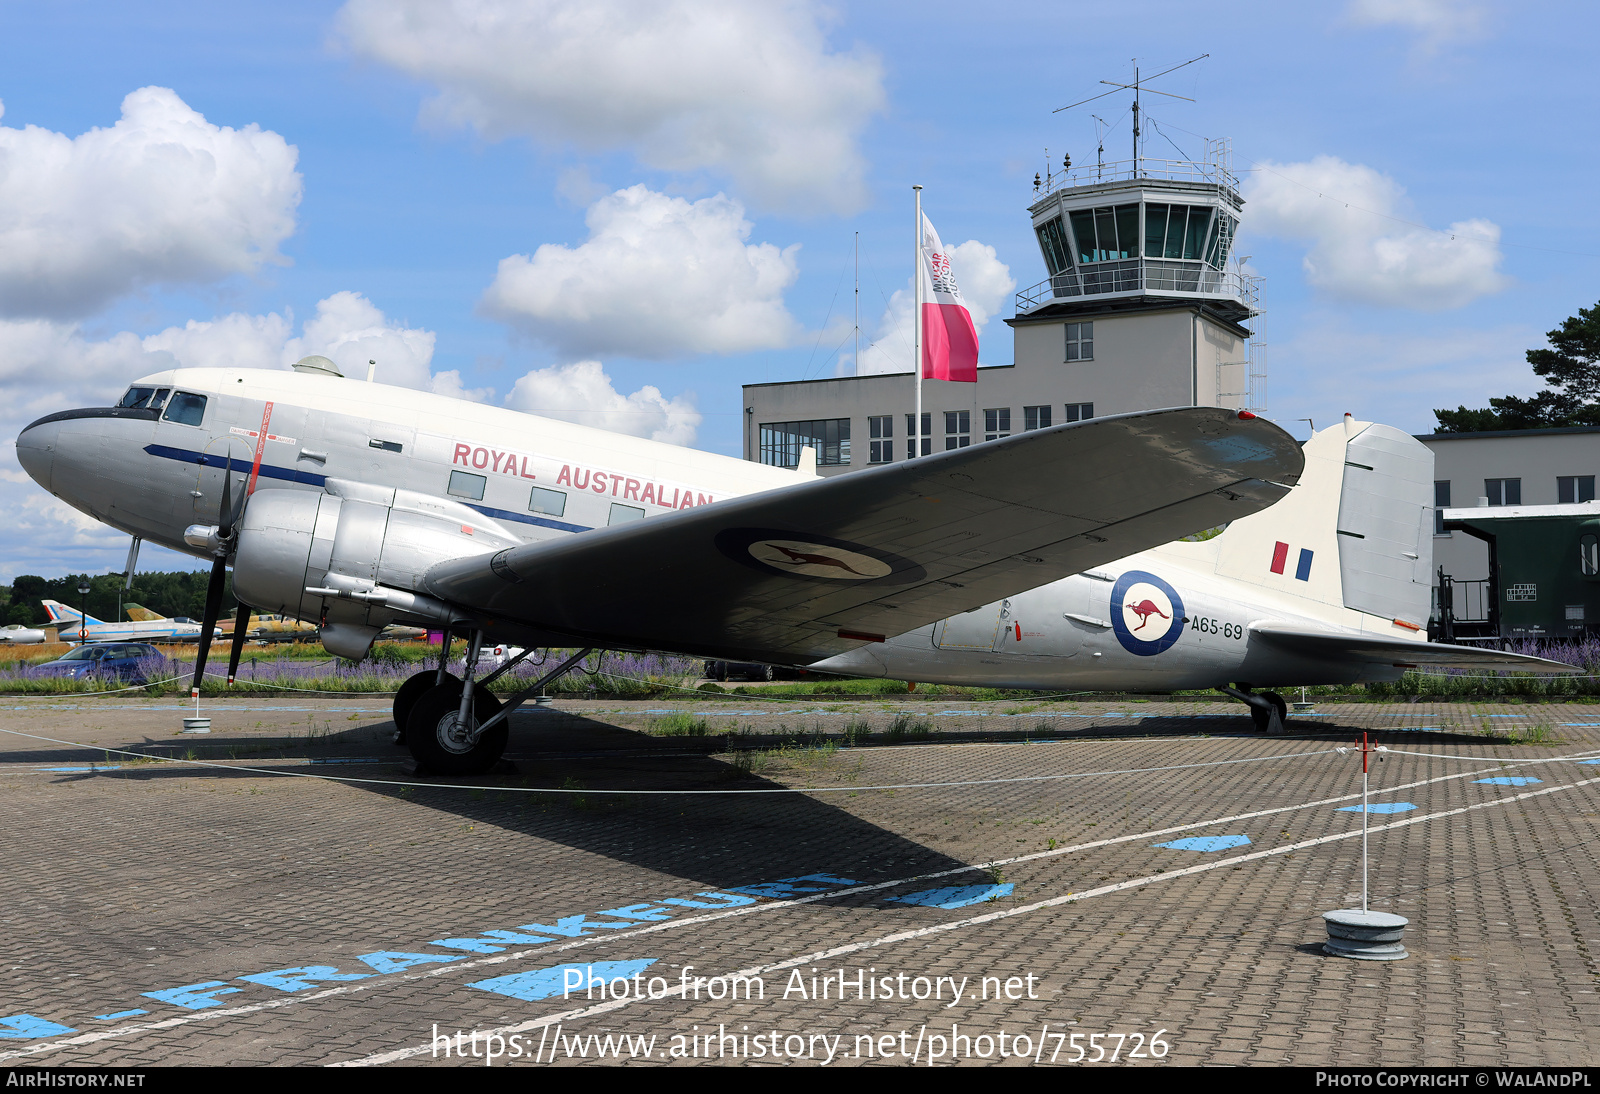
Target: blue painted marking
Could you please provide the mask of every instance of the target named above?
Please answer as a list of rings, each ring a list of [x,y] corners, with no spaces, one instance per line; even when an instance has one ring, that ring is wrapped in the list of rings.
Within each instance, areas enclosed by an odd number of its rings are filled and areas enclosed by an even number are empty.
[[[580,532],[592,530],[589,526],[581,526],[531,514],[523,514],[487,506],[468,504],[470,508],[492,518],[540,526],[568,532]]]
[[[1568,727],[1600,727],[1600,723],[1562,723],[1563,726]]]
[[[92,1016],[97,1020],[107,1021],[144,1015],[150,1012],[144,1009],[133,1009],[104,1015]]]
[[[1296,580],[1308,581],[1313,557],[1313,551],[1309,549],[1301,549],[1299,556],[1295,576]]]
[[[1251,844],[1251,840],[1246,835],[1222,835],[1218,836],[1184,838],[1151,846],[1157,847],[1204,852],[1214,852]]]
[[[1430,727],[1423,726],[1419,727],[1393,727],[1385,731],[1388,732],[1437,732],[1442,731],[1440,727]]]
[[[253,460],[230,459],[218,454],[208,454],[161,445],[151,444],[143,449],[150,455],[196,465],[220,467],[227,463],[229,471],[247,474],[252,470]],[[295,482],[320,487],[325,487],[326,476],[270,465],[264,462],[258,471],[262,477]]]
[[[1384,803],[1370,804],[1366,806],[1366,813],[1388,814],[1399,813],[1414,810],[1417,806],[1408,802],[1396,802],[1394,803]],[[1362,806],[1353,806],[1341,807],[1338,811],[1362,812]]]
[[[1493,785],[1518,786],[1542,783],[1541,779],[1533,777],[1510,776],[1512,777],[1498,777],[1475,780],[1477,783]]]
[[[449,962],[463,959],[464,955],[448,955],[426,954],[392,951],[380,951],[356,957],[381,974],[399,972],[419,964]]]
[[[94,771],[106,771],[117,770],[122,765],[102,765],[100,766],[79,766],[42,768],[36,769],[43,772],[62,773],[86,773]]]
[[[468,986],[530,1002],[560,996],[582,995],[592,987],[601,988],[603,993],[615,979],[630,980],[654,963],[657,959],[636,960],[577,964],[567,964],[469,983]],[[631,993],[634,985],[629,984],[626,989]]]
[[[26,1039],[53,1036],[66,1033],[78,1032],[74,1029],[26,1013],[0,1018],[0,1038]]]
[[[754,899],[747,896],[718,892],[702,892],[694,895],[711,898],[720,903],[708,903],[682,898],[666,898],[661,903],[693,908],[708,908],[713,909],[739,906],[755,903]]]
[[[160,991],[140,993],[144,996],[192,1010],[203,1009],[225,1005],[214,997],[221,994],[236,993],[242,990],[234,987],[228,987],[224,981],[208,981]]]
[[[1000,885],[986,885],[940,888],[888,898],[890,902],[895,902],[946,909],[956,909],[1006,896],[1014,890],[1014,884],[1007,883]]]
[[[368,978],[375,974],[339,973],[334,966],[306,966],[282,969],[264,973],[241,976],[236,979],[260,984],[287,992],[297,992],[311,989],[316,983],[331,981],[350,981]]]
[[[330,757],[328,758],[311,758],[308,762],[312,765],[338,765],[384,763],[393,763],[397,762],[394,757],[383,758],[379,757]]]
[[[1509,714],[1492,714],[1487,716],[1491,718],[1525,718],[1525,715]]]
[[[1588,760],[1577,761],[1580,763],[1590,765],[1600,764],[1600,759],[1592,759]]]

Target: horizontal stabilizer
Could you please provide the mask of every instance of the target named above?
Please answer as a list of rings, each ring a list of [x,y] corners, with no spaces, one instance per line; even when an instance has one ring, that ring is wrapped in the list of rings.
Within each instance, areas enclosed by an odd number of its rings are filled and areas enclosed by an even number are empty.
[[[1486,671],[1508,671],[1547,674],[1573,674],[1585,672],[1583,668],[1543,658],[1463,645],[1427,642],[1417,642],[1294,628],[1275,624],[1255,624],[1250,627],[1251,638],[1283,652],[1314,660],[1329,666],[1431,667]]]
[[[1305,466],[1300,449],[1284,430],[1262,419],[1219,408],[1184,408],[1107,417],[1043,430],[566,537],[440,563],[427,572],[424,583],[432,595],[500,618],[534,643],[654,649],[780,663],[811,663],[1261,510],[1285,495]]]

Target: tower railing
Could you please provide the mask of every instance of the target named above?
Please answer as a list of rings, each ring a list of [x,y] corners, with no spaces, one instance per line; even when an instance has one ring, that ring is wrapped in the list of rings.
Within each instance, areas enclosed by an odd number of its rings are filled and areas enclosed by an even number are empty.
[[[1034,192],[1034,201],[1057,191],[1109,182],[1145,179],[1201,182],[1224,186],[1237,191],[1240,181],[1223,165],[1215,162],[1163,159],[1142,156],[1136,160],[1125,160],[1076,167],[1049,176]]]
[[[1258,300],[1260,279],[1237,270],[1219,270],[1200,262],[1139,258],[1083,265],[1056,275],[1016,294],[1016,309],[1021,313],[1049,303],[1053,300],[1102,295],[1146,293],[1225,297],[1235,299],[1254,310]]]

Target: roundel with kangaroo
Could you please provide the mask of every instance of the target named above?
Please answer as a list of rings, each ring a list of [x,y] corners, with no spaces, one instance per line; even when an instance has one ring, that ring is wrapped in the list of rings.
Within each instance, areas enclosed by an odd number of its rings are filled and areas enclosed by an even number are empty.
[[[1110,596],[1109,615],[1118,641],[1128,652],[1141,656],[1151,656],[1167,650],[1182,636],[1186,619],[1181,598],[1173,587],[1157,575],[1145,571],[1131,570],[1123,573],[1114,585]]]

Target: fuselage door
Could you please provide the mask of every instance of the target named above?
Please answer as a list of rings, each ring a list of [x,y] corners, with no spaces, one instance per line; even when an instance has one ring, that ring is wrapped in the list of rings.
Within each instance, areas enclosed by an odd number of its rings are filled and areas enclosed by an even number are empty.
[[[937,625],[934,636],[935,645],[941,649],[992,650],[1000,626],[1003,602],[996,602],[944,620]]]

